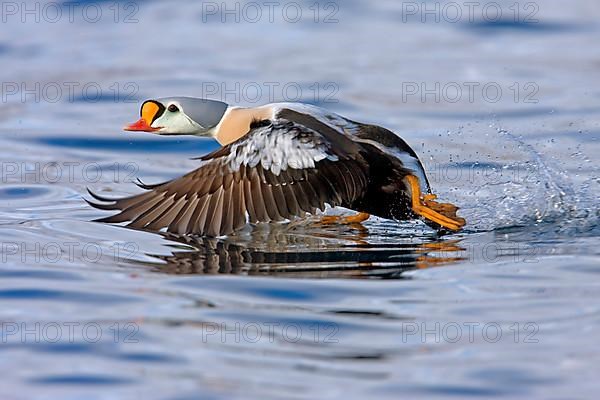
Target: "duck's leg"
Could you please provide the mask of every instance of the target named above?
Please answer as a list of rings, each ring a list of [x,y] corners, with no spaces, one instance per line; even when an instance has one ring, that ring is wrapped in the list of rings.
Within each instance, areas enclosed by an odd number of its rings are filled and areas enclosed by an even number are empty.
[[[411,196],[411,206],[414,213],[445,228],[455,231],[459,230],[467,223],[464,219],[456,215],[457,207],[449,203],[436,203],[436,195],[432,194],[422,194],[420,189],[419,180],[416,176],[408,175],[404,178]]]
[[[370,214],[362,212],[357,213],[357,214],[349,216],[323,216],[320,221],[323,224],[356,224],[361,223],[367,220],[370,216]]]

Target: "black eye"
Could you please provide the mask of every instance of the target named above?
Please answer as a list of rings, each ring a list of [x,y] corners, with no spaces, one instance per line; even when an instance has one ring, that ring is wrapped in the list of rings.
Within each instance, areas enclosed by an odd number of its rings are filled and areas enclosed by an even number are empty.
[[[169,104],[168,111],[171,112],[178,112],[179,110],[179,109],[176,105],[172,104],[170,106]]]

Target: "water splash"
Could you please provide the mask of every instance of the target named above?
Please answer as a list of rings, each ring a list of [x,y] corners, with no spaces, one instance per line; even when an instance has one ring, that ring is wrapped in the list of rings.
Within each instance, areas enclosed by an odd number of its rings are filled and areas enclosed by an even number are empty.
[[[486,133],[486,149],[474,152],[475,161],[462,160],[460,156],[454,155],[449,163],[443,164],[434,171],[433,178],[439,185],[450,184],[452,187],[439,189],[450,193],[451,199],[461,206],[460,215],[466,218],[469,224],[467,229],[471,231],[487,231],[522,226],[533,226],[550,224],[557,225],[557,229],[565,230],[569,229],[584,230],[592,229],[597,226],[598,216],[597,201],[593,201],[592,188],[597,183],[590,179],[582,184],[575,182],[562,161],[544,155],[532,145],[524,141],[522,137],[491,124],[489,128],[494,128],[495,134]],[[463,133],[462,128],[455,135],[449,134],[450,141],[455,143]],[[487,153],[487,161],[482,155]],[[578,157],[585,157],[581,152]]]

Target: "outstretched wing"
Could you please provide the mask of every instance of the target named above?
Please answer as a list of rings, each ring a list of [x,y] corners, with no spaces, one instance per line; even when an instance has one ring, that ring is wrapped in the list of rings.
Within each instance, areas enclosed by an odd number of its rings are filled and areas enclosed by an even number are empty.
[[[142,194],[120,199],[109,199],[90,192],[101,204],[89,202],[95,207],[105,210],[121,210],[117,214],[97,221],[112,223],[129,222],[128,226],[152,230],[159,230],[166,228],[169,232],[217,236],[229,234],[250,222],[266,222],[283,220],[324,209],[326,203],[332,206],[348,205],[363,195],[368,184],[369,166],[361,154],[362,147],[338,132],[318,132],[299,123],[281,119],[256,123],[249,133],[240,139],[200,159],[202,163],[199,168],[179,178],[161,184],[141,187],[150,189]]]

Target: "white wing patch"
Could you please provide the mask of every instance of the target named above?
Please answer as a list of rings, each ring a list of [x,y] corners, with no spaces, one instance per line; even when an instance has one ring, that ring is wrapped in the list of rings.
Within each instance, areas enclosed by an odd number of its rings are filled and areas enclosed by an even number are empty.
[[[230,152],[225,161],[233,172],[238,170],[242,164],[252,168],[260,164],[266,170],[270,170],[274,175],[278,175],[289,168],[298,169],[314,168],[316,163],[325,159],[337,161],[338,157],[328,152],[328,145],[320,139],[320,135],[303,127],[304,132],[310,132],[303,137],[298,127],[290,124],[281,124],[277,126],[273,125],[254,130],[246,139],[231,146]]]

